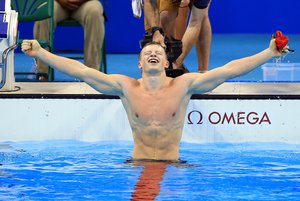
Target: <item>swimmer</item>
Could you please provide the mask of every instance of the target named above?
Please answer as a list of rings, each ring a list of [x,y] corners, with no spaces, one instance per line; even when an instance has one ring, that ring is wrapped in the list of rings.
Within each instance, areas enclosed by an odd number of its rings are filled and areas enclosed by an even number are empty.
[[[181,140],[187,106],[193,94],[202,94],[212,90],[227,80],[248,73],[272,58],[282,56],[286,52],[279,51],[276,46],[275,39],[271,39],[269,47],[262,51],[254,55],[232,61],[218,68],[213,69],[203,74],[197,73],[187,73],[175,78],[171,78],[166,76],[165,70],[169,65],[165,50],[159,43],[151,42],[144,46],[139,55],[138,67],[142,70],[142,78],[136,79],[120,74],[105,74],[94,69],[88,67],[78,61],[55,55],[40,47],[39,43],[35,40],[24,40],[22,44],[22,50],[26,55],[40,59],[48,65],[55,69],[81,80],[85,82],[98,91],[105,94],[119,96],[126,111],[131,128],[134,142],[134,146],[132,156],[133,160],[147,159],[156,160],[169,160],[174,161],[179,160],[179,145]],[[283,50],[287,50],[287,45]]]

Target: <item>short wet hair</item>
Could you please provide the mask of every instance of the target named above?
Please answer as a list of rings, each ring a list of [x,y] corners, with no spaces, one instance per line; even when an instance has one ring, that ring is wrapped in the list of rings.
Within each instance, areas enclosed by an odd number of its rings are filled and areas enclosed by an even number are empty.
[[[157,45],[163,48],[165,52],[167,58],[167,55],[165,47],[162,46],[161,43],[155,41],[151,41],[151,42],[146,43],[143,47],[138,56],[138,61],[140,61],[141,55],[142,52],[145,47],[152,45]]]

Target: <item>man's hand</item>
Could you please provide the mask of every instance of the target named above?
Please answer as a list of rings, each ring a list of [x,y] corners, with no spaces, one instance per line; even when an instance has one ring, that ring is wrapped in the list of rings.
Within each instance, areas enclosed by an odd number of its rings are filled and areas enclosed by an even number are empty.
[[[273,55],[273,57],[278,57],[283,56],[283,55],[288,53],[289,52],[289,48],[287,44],[282,50],[278,50],[277,45],[276,47],[275,39],[272,39],[270,43],[269,49],[272,51]]]
[[[77,10],[82,3],[85,3],[81,1],[83,0],[56,0],[64,9],[69,11],[73,11]]]
[[[37,40],[23,40],[22,45],[21,43],[21,48],[23,52],[27,55],[32,57],[36,57],[38,54],[41,48],[41,47],[38,42]]]
[[[161,31],[155,31],[155,33],[153,33],[152,40],[155,42],[160,43],[162,47],[166,48],[166,46],[164,42],[164,36],[159,32]]]

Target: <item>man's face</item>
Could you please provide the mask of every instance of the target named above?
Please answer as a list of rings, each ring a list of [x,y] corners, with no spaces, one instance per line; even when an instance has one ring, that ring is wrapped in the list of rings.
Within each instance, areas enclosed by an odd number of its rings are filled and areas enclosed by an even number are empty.
[[[139,66],[139,68],[142,68],[144,72],[151,71],[161,71],[168,67],[169,64],[167,58],[165,51],[160,45],[152,44],[150,45],[149,45],[144,48],[143,49],[140,55]]]

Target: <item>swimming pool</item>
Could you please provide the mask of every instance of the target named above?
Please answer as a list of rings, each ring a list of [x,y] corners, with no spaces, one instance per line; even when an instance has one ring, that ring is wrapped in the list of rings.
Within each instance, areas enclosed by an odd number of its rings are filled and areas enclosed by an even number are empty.
[[[188,162],[180,164],[172,164],[147,162],[141,163],[125,163],[126,159],[130,158],[133,143],[126,141],[83,142],[79,141],[61,141],[2,142],[0,146],[0,200],[131,200],[260,200],[299,200],[300,194],[300,145],[294,145],[282,143],[207,143],[203,144],[181,143],[181,159]]]

